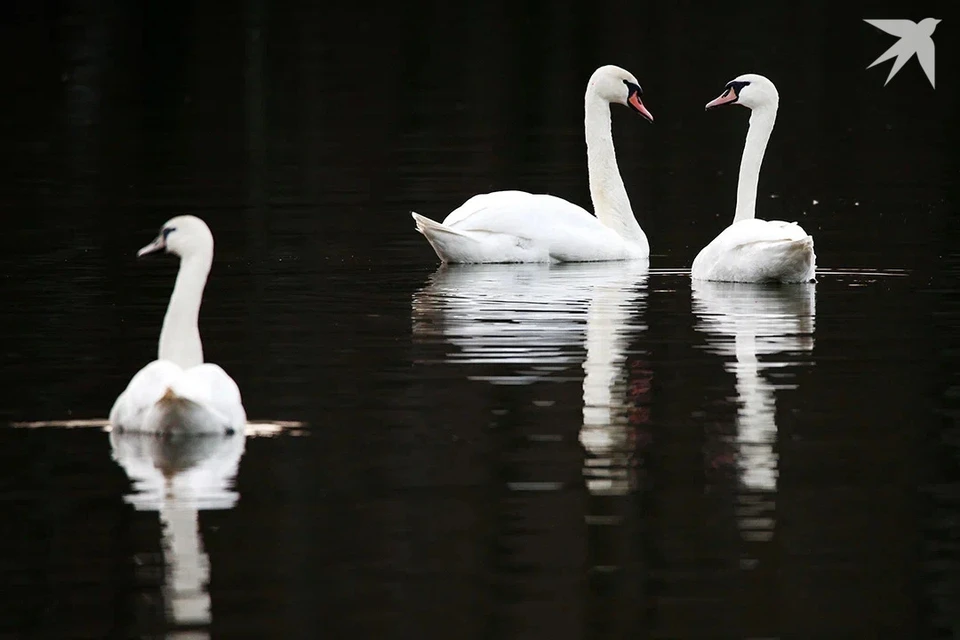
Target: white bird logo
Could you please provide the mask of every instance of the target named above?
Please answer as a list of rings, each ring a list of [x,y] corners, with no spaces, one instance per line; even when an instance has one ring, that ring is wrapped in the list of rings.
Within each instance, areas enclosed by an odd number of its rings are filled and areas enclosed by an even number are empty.
[[[900,38],[896,43],[867,67],[868,69],[895,56],[896,60],[892,66],[884,86],[888,83],[912,56],[916,54],[920,64],[930,83],[935,89],[935,46],[931,36],[941,19],[927,18],[918,23],[906,19],[898,20],[868,20],[864,21],[885,32]]]

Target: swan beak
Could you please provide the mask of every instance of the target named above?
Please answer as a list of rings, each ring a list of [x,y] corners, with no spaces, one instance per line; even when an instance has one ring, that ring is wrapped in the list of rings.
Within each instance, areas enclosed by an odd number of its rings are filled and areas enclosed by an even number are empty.
[[[705,106],[705,111],[713,108],[736,101],[738,97],[736,90],[731,87],[723,91],[725,92],[715,99],[709,102]]]
[[[652,115],[643,104],[637,92],[634,92],[629,95],[628,102],[630,106],[651,123],[655,120]]]
[[[137,258],[166,249],[165,242],[163,237],[159,235],[154,241],[140,249],[137,253]]]

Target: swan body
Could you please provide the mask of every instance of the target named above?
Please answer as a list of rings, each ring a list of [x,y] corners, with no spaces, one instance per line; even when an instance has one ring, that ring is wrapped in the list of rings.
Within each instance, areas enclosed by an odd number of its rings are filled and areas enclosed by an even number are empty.
[[[502,191],[474,196],[449,215],[442,224],[413,213],[419,231],[426,237],[443,262],[458,263],[545,263],[603,261],[647,258],[650,252],[647,244],[628,241],[581,207],[556,196],[518,191]]]
[[[610,103],[628,106],[652,122],[653,118],[641,101],[642,91],[635,77],[620,67],[608,65],[596,70],[589,80],[585,95],[585,129],[590,189],[596,216],[577,205],[555,196],[514,190],[495,192],[473,196],[439,223],[411,211],[417,230],[427,239],[443,263],[555,263],[649,259],[649,243],[633,213],[617,165],[611,130]]]
[[[700,252],[693,263],[692,272],[694,279],[733,282],[772,282],[795,283],[808,282],[814,278],[814,262],[813,239],[796,222],[770,221],[755,219],[746,219],[731,224]]]
[[[775,85],[766,77],[755,74],[745,74],[728,83],[722,95],[706,105],[707,110],[725,104],[740,104],[752,110],[748,132],[741,161],[734,221],[695,256],[690,275],[696,280],[739,282],[771,282],[794,283],[808,282],[815,279],[814,239],[795,222],[769,221],[755,218],[755,208],[759,174],[765,150],[776,120],[779,98]]]
[[[148,364],[136,374],[114,405],[110,415],[110,423],[128,431],[145,431],[166,432],[181,430],[221,434],[244,429],[246,418],[238,386],[220,366],[208,362],[184,369],[168,360],[157,360]]]
[[[138,251],[138,257],[163,250],[181,256],[180,268],[164,321],[158,348],[158,359],[146,365],[133,378],[114,403],[109,418],[111,425],[122,431],[166,433],[175,432],[223,434],[243,430],[246,424],[246,416],[237,384],[219,365],[204,362],[197,322],[202,295],[213,257],[213,238],[206,224],[198,218],[191,216],[178,216],[165,223],[157,240]]]

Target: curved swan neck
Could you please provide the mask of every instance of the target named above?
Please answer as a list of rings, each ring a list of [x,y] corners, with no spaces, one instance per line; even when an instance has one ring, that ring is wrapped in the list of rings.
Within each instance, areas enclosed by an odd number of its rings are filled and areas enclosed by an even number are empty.
[[[159,342],[158,359],[171,361],[183,368],[187,368],[203,363],[203,355],[198,326],[198,318],[204,289],[212,262],[212,246],[209,250],[196,253],[182,259],[174,288],[164,320]]]
[[[765,151],[776,120],[778,104],[774,103],[753,109],[751,114],[740,166],[737,195],[737,201],[734,222],[755,217],[756,203],[759,175]]]
[[[600,222],[614,230],[624,239],[641,242],[645,237],[633,213],[617,164],[611,128],[610,106],[608,102],[601,98],[588,88],[585,98],[585,129],[588,163],[589,185],[595,213]]]

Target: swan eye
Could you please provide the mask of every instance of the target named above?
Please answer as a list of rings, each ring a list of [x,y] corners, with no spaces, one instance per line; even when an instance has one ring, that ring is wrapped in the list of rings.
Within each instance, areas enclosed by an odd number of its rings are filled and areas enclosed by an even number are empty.
[[[623,80],[623,82],[627,87],[630,94],[636,92],[638,96],[642,96],[643,94],[642,88],[638,85],[631,82],[627,80]]]
[[[747,86],[751,83],[748,81],[730,81],[726,86],[728,91],[732,89],[735,93],[739,94],[745,86]]]

